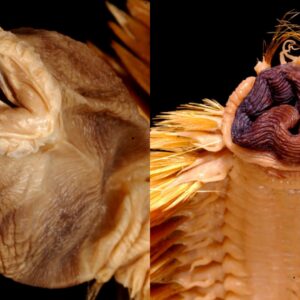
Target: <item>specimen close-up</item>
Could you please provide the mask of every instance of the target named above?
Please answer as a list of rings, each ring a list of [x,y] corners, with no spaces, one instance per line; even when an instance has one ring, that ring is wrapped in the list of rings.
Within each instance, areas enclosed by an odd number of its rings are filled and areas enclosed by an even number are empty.
[[[128,289],[131,297],[135,299],[147,299],[148,291],[149,250],[148,161],[148,122],[122,82],[108,65],[86,45],[55,32],[25,28],[11,31],[0,30],[0,81],[1,93],[0,138],[1,184],[0,243],[0,273],[22,284],[47,288],[62,288],[76,285],[87,281],[96,280],[95,294],[103,284],[113,277]],[[97,296],[91,294],[90,299]]]
[[[283,18],[279,19],[271,40],[264,49],[262,57],[255,66],[256,75],[247,77],[235,88],[224,107],[215,100],[204,99],[202,103],[191,103],[183,105],[174,111],[163,113],[158,116],[151,131],[151,162],[150,166],[151,194],[150,212],[151,230],[151,298],[157,300],[172,299],[279,300],[300,299],[300,223],[299,219],[300,179],[300,128],[300,60],[299,55],[300,27],[295,21],[300,13],[290,10]]]

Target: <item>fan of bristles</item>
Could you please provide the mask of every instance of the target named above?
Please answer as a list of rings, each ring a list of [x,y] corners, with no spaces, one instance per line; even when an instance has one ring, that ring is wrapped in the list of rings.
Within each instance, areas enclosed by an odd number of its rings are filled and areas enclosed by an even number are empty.
[[[182,204],[196,193],[200,189],[202,185],[201,181],[193,181],[181,182],[179,176],[184,172],[208,160],[210,154],[206,150],[213,152],[219,151],[224,147],[222,136],[220,129],[224,108],[216,102],[211,100],[205,99],[202,104],[191,103],[182,106],[177,110],[173,112],[165,113],[157,118],[156,127],[151,130],[150,140],[151,150],[150,179],[150,197],[151,227],[174,214],[174,211],[179,209]]]
[[[106,2],[108,9],[117,22],[110,21],[108,24],[111,29],[120,42],[113,40],[111,46],[116,54],[116,58],[104,52],[91,43],[88,43],[89,47],[105,60],[116,72],[124,81],[132,95],[137,101],[141,110],[148,120],[149,116],[149,110],[146,102],[148,102],[150,93],[150,1],[140,0],[126,0],[127,12],[123,11],[113,4]]]

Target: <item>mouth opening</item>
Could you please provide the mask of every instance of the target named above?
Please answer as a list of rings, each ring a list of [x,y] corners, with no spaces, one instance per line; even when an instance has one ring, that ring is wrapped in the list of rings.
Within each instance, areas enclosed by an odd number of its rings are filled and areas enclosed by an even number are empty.
[[[0,101],[4,103],[10,107],[11,108],[17,108],[18,106],[7,98],[7,97],[1,88],[0,89]]]
[[[299,130],[300,118],[300,67],[294,63],[289,63],[265,70],[258,75],[250,92],[241,103],[237,109],[231,129],[232,141],[236,144],[242,147],[254,150],[271,152],[280,160],[287,163],[300,163],[300,134]]]

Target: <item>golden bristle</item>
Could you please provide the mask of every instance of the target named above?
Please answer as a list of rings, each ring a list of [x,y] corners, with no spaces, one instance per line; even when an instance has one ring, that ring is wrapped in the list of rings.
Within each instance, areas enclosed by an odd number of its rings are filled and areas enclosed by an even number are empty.
[[[147,94],[150,94],[150,2],[146,2],[141,0],[129,0],[127,3],[129,13],[124,12],[116,6],[108,2],[106,3],[109,10],[114,17],[117,23],[113,22],[109,22],[109,26],[117,37],[122,41],[122,44],[113,40],[112,46],[123,65],[123,66],[139,85]]]
[[[211,151],[219,151],[223,146],[221,134],[220,130],[224,108],[216,102],[211,100],[205,99],[203,104],[198,104],[192,103],[181,106],[177,111],[165,113],[157,117],[156,127],[151,132],[150,138],[151,150],[161,150],[180,153],[181,154],[202,149],[211,148]],[[219,132],[219,136],[215,134]]]
[[[146,92],[150,95],[150,70],[149,66],[142,61],[140,60],[124,47],[120,45],[120,44],[116,42],[112,42],[112,47],[120,58],[123,64],[127,70],[136,81],[144,90]]]
[[[142,60],[149,64],[150,60],[150,41],[148,33],[149,29],[141,23],[115,6],[109,3],[107,3],[108,8],[115,18],[119,24],[113,22],[109,22],[109,26],[125,45]]]
[[[156,122],[156,126],[161,127],[168,127],[169,130],[175,129],[179,130],[183,129],[187,131],[192,130],[210,130],[214,131],[216,128],[216,126],[220,126],[220,116],[223,116],[224,109],[221,105],[214,101],[208,99],[204,99],[203,104],[191,103],[180,106],[176,111],[172,112],[168,112],[164,113],[156,118],[156,119],[161,121]]]
[[[205,99],[202,104],[192,103],[181,106],[177,111],[164,113],[157,118],[156,126],[152,129],[150,137],[151,150],[150,177],[150,211],[151,233],[151,298],[158,300],[164,300],[181,299],[186,291],[196,294],[205,294],[204,289],[200,288],[194,292],[193,280],[188,284],[180,282],[176,276],[182,274],[197,273],[200,267],[210,265],[214,268],[214,263],[203,259],[193,254],[193,247],[204,249],[211,246],[212,241],[198,240],[201,230],[207,230],[206,218],[195,218],[195,215],[209,215],[209,211],[222,193],[226,178],[231,166],[231,155],[224,146],[221,130],[224,108],[215,101]],[[192,255],[196,257],[190,263]]]
[[[290,39],[294,41],[300,41],[300,25],[295,24],[291,23],[292,20],[298,16],[300,12],[298,12],[295,10],[291,10],[284,15],[282,19],[278,20],[278,24],[274,33],[273,31],[273,37],[270,44],[267,48],[265,52],[264,57],[265,62],[269,65],[271,65],[272,60],[278,48],[286,41]],[[299,45],[293,45],[294,48],[299,47]]]
[[[198,161],[199,155],[198,151],[210,146],[218,151],[222,149],[224,145],[219,135],[224,108],[216,102],[211,100],[205,99],[203,104],[192,103],[181,106],[178,111],[166,113],[160,116],[155,128],[151,130],[150,141],[152,151],[151,155],[150,178],[151,185],[150,194],[151,201],[150,206],[150,210],[152,214],[152,222],[154,222],[154,217],[159,215],[155,210],[164,211],[170,210],[191,197],[201,188],[202,184],[200,181],[191,181],[178,184],[176,182],[183,171],[187,170],[192,166],[196,166]],[[206,139],[202,145],[198,137],[208,132],[213,134],[209,146]]]
[[[127,3],[127,7],[131,15],[142,23],[147,27],[150,28],[150,3],[149,1],[135,0],[128,0]]]
[[[107,8],[114,18],[116,22],[109,21],[108,25],[118,39],[112,41],[111,46],[113,50],[111,54],[105,53],[90,42],[87,43],[91,50],[107,62],[122,79],[129,91],[131,95],[138,104],[139,113],[149,122],[150,115],[149,108],[150,82],[150,1],[140,0],[127,0],[126,3],[128,11],[123,11],[116,6],[107,2]]]

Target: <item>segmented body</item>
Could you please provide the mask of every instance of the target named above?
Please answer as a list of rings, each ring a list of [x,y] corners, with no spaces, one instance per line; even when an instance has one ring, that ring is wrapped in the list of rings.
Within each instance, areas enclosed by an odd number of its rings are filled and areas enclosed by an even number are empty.
[[[300,191],[299,172],[276,171],[243,162],[239,159],[235,159],[230,173],[225,202],[224,224],[222,229],[225,239],[230,247],[224,250],[227,260],[227,265],[224,269],[226,276],[224,288],[227,292],[231,292],[235,297],[228,296],[224,299],[273,299],[300,299],[300,273],[299,269],[300,259],[300,220],[297,216],[300,212]],[[232,280],[226,284],[226,280],[232,273]]]
[[[152,293],[153,299],[224,299],[228,300],[239,299],[251,300],[260,299],[299,299],[300,263],[299,255],[300,251],[300,219],[296,217],[300,212],[300,184],[299,179],[300,173],[288,172],[272,172],[268,169],[246,163],[237,158],[235,158],[228,179],[221,182],[205,185],[206,190],[217,190],[213,192],[197,194],[181,208],[179,212],[161,226],[160,232],[169,230],[169,238],[167,242],[163,239],[160,243],[165,245],[164,254],[159,257],[164,268],[152,271]],[[152,249],[160,248],[157,241]],[[168,273],[163,269],[168,267]]]
[[[300,255],[300,221],[298,217],[300,210],[300,173],[296,165],[288,166],[276,160],[272,153],[266,153],[245,149],[233,143],[231,137],[231,125],[237,108],[252,88],[255,78],[250,77],[241,83],[230,97],[225,110],[212,102],[196,111],[181,111],[167,115],[168,119],[160,123],[157,131],[153,131],[152,140],[153,152],[151,181],[152,189],[151,224],[152,228],[151,253],[152,278],[152,298],[158,300],[169,299],[242,300],[271,299],[299,299],[300,295]],[[185,123],[183,132],[183,115],[198,119],[199,125],[197,129],[193,121]],[[209,146],[207,140],[197,138],[210,133]],[[162,138],[166,130],[169,140]],[[218,138],[222,130],[222,143]],[[165,152],[155,152],[164,148]],[[182,187],[184,192],[179,192]]]

